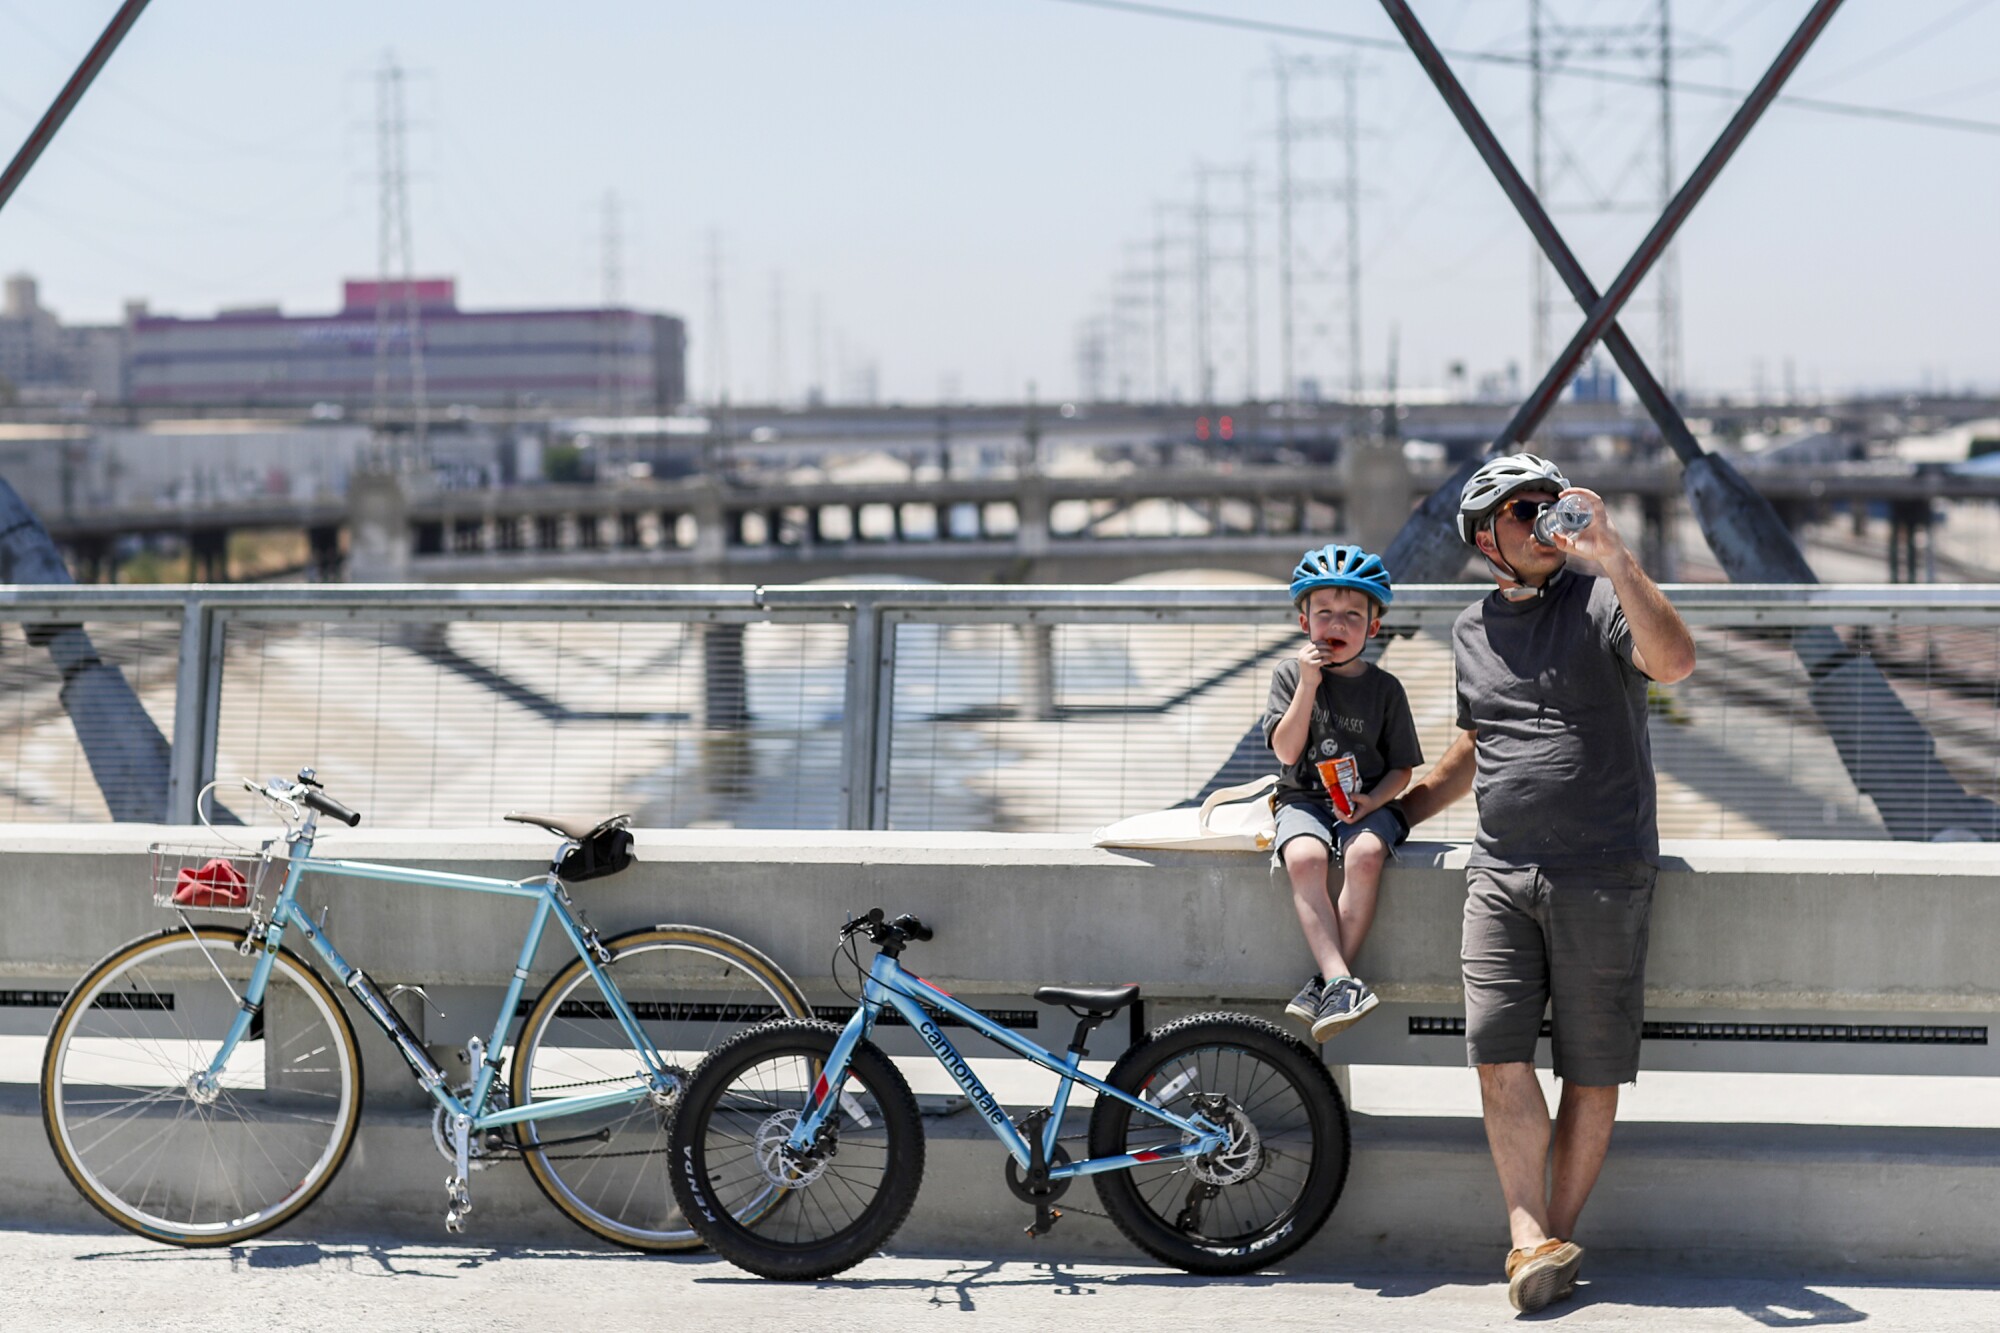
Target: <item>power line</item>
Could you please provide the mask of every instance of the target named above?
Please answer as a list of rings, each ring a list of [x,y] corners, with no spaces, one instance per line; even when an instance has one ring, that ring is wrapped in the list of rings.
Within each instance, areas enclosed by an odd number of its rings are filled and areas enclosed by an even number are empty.
[[[1399,40],[1148,3],[1137,0],[1048,0],[1048,2],[1230,29],[1379,50],[1407,51]],[[1908,110],[1786,94],[1774,99],[1778,104],[1816,112],[2000,137],[2000,122],[1938,115]],[[1652,75],[1587,66],[1565,65],[1559,72],[1562,76],[1658,90],[1660,81]],[[1484,64],[1527,70],[1528,56],[1457,49],[1442,52],[1451,60],[1465,64]],[[1741,104],[1749,90],[1724,85],[1676,80],[1670,85],[1673,92],[1723,99]]]
[[[1889,62],[1934,38],[1990,4],[1992,0],[1970,0],[1958,8],[1903,40],[1871,53],[1833,73],[1815,81],[1814,86],[1823,89],[1845,81],[1855,75]]]

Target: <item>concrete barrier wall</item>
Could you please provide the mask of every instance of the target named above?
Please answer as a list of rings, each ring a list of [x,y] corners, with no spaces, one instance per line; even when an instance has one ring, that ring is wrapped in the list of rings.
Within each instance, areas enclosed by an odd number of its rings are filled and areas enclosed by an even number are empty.
[[[938,931],[906,961],[939,984],[972,997],[1022,997],[1039,984],[1142,981],[1157,1010],[1225,1004],[1264,1008],[1287,999],[1310,968],[1284,884],[1260,854],[1106,850],[1072,836],[925,833],[640,830],[640,863],[620,876],[579,886],[576,897],[602,932],[677,920],[729,930],[767,950],[819,1000],[837,1001],[827,970],[839,922],[871,906],[918,913]],[[1648,977],[1648,1017],[1658,1020],[1855,1026],[1864,1040],[1649,1040],[1647,1067],[1953,1073],[2000,1073],[1992,1042],[1901,1040],[1876,1028],[1982,1028],[2000,1001],[2000,858],[1981,844],[1669,842],[1658,887]],[[187,837],[188,829],[140,826],[0,828],[0,898],[9,925],[0,940],[0,982],[65,987],[92,961],[122,941],[172,921],[149,901],[147,844]],[[1353,1063],[1460,1064],[1463,1045],[1448,1034],[1414,1035],[1404,1017],[1460,1017],[1458,959],[1465,848],[1417,842],[1386,875],[1381,912],[1361,962],[1390,1015],[1343,1036],[1343,1055]],[[505,981],[529,909],[497,897],[312,876],[306,898],[329,909],[328,931],[346,956],[385,982],[489,988]],[[330,831],[321,854],[510,877],[535,873],[553,844],[537,830]],[[555,937],[539,962],[544,976],[563,960]]]
[[[1015,1000],[1041,982],[1143,981],[1154,1016],[1215,1004],[1273,1011],[1308,965],[1284,888],[1258,856],[1107,851],[1071,837],[642,831],[640,866],[575,895],[606,932],[673,919],[728,929],[765,947],[822,1002],[838,1002],[825,968],[839,921],[869,906],[920,913],[939,933],[908,956],[917,970],[974,1000]],[[2000,864],[1978,845],[1670,843],[1657,896],[1648,1018],[1982,1031],[2000,1002]],[[2000,1261],[1992,1214],[2000,1198],[2000,1131],[1644,1124],[1623,1126],[1587,1221],[1597,1260],[1878,1278],[1911,1275],[1985,1281]],[[1330,1272],[1407,1265],[1492,1275],[1504,1245],[1503,1209],[1477,1121],[1356,1115],[1354,1171],[1331,1225],[1289,1268]],[[109,948],[169,919],[150,903],[146,847],[185,828],[0,828],[0,986],[21,997],[62,989]],[[1391,872],[1364,971],[1388,998],[1384,1011],[1327,1048],[1349,1062],[1463,1063],[1458,1039],[1414,1035],[1407,1020],[1459,1014],[1456,966],[1464,848],[1418,843]],[[428,981],[440,990],[495,995],[514,954],[527,908],[509,900],[330,879],[312,889],[343,952],[385,981]],[[1032,1247],[1019,1237],[1027,1212],[1001,1185],[1002,1151],[962,1116],[926,1119],[932,1170],[899,1246],[1067,1260],[1134,1253],[1085,1211]],[[372,1103],[357,1152],[324,1200],[285,1231],[295,1237],[359,1227],[417,1239],[440,1235],[442,1171],[420,1110]],[[1991,1044],[1648,1040],[1645,1067],[1991,1073]],[[31,1087],[0,1089],[0,1218],[32,1224],[104,1228],[58,1173],[42,1139]],[[427,833],[334,832],[322,846],[330,854],[513,877],[532,872],[550,844],[539,833],[511,828]],[[581,1242],[515,1167],[479,1174],[473,1234],[487,1242]],[[386,1045],[361,1024],[374,1089],[405,1081]],[[50,1008],[0,1008],[14,1034],[45,1030]],[[447,1006],[469,1034],[487,1021],[454,998]],[[1065,1021],[1043,1023],[1045,1040],[1067,1033]]]

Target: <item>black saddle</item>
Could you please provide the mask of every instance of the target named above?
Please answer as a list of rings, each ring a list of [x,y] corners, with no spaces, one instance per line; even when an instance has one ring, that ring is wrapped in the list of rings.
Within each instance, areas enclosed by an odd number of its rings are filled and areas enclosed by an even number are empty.
[[[563,837],[576,845],[563,855],[555,868],[557,876],[569,884],[616,874],[634,862],[633,837],[626,827],[632,816],[628,813],[615,814],[591,825],[579,819],[510,811],[503,817],[507,820],[541,827]]]
[[[623,827],[631,818],[631,814],[617,814],[598,821],[515,811],[506,813],[503,817],[506,821],[522,823],[540,827],[574,841],[583,841],[613,827]]]
[[[1140,986],[1136,982],[1114,987],[1070,987],[1048,986],[1040,988],[1033,994],[1042,1003],[1064,1005],[1073,1011],[1104,1018],[1134,1003],[1140,996]]]

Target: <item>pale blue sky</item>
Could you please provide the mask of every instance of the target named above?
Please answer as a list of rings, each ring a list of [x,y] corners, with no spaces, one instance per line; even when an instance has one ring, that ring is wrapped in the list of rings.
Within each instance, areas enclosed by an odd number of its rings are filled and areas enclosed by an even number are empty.
[[[784,274],[784,385],[796,394],[813,378],[812,300],[823,303],[826,376],[874,360],[888,398],[1016,396],[1031,378],[1046,399],[1076,392],[1075,335],[1153,227],[1154,204],[1192,199],[1192,163],[1256,160],[1261,173],[1260,389],[1277,391],[1270,63],[1274,48],[1335,55],[1342,48],[1037,0],[754,0],[705,4],[580,0],[570,4],[156,0],[0,221],[0,271],[35,273],[46,303],[71,321],[112,319],[128,296],[178,314],[275,299],[295,313],[331,309],[342,277],[372,273],[376,252],[372,71],[391,48],[411,72],[414,249],[422,272],[456,275],[465,305],[593,303],[601,292],[601,199],[612,188],[623,198],[627,299],[689,318],[697,385],[709,366],[703,249],[711,227],[724,237],[730,378],[737,398],[770,393],[772,273]],[[1801,388],[2000,382],[2000,137],[1837,117],[1779,106],[1770,113],[1682,234],[1685,377],[1709,388],[1778,387],[1789,359]],[[1439,384],[1453,359],[1477,374],[1528,358],[1530,245],[1525,233],[1407,54],[1381,50],[1364,56],[1364,362],[1381,378],[1394,325],[1404,383]],[[1855,0],[1840,12],[1793,82],[1800,93],[2000,122],[2000,4]],[[0,0],[0,139],[9,155],[115,7],[113,0]],[[1587,174],[1650,189],[1651,167],[1634,158],[1652,108],[1643,92],[1573,82],[1551,99],[1550,116]],[[1691,62],[1688,78],[1747,87],[1805,10],[1806,0],[1677,0],[1683,35],[1717,36],[1728,53]],[[1439,44],[1458,49],[1521,49],[1526,0],[1417,0]],[[1392,37],[1379,6],[1366,0],[1191,0],[1189,8]],[[1651,216],[1562,214],[1559,220],[1601,285],[1614,275]],[[1528,160],[1524,76],[1469,64],[1460,70],[1517,161]],[[1676,101],[1683,172],[1734,109],[1730,102],[1687,94]],[[1547,0],[1558,18],[1602,23],[1650,14],[1651,0]],[[1171,370],[1185,388],[1189,355],[1177,316]],[[1651,316],[1635,311],[1628,328],[1650,349]]]

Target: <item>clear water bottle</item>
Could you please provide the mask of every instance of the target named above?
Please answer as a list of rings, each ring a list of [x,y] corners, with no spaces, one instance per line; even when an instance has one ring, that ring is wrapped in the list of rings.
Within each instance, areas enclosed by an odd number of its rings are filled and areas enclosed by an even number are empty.
[[[1574,534],[1588,527],[1592,521],[1592,513],[1587,501],[1580,495],[1570,495],[1562,498],[1553,504],[1542,508],[1534,520],[1533,533],[1535,540],[1546,546],[1554,546],[1554,534],[1558,532]]]

